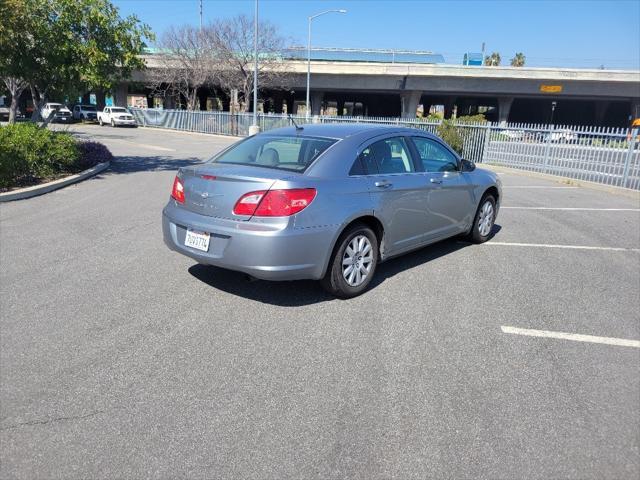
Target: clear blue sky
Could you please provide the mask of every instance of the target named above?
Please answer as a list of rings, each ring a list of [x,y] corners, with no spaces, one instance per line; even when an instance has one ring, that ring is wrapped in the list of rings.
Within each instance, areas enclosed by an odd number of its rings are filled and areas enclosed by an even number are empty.
[[[307,16],[327,9],[342,8],[349,10],[347,14],[331,14],[314,20],[312,46],[324,47],[373,48],[427,50],[444,54],[447,63],[461,63],[465,51],[479,51],[484,40],[488,52],[498,51],[505,65],[517,50],[525,53],[529,66],[553,66],[640,69],[640,0],[576,1],[570,0],[434,1],[368,0],[259,0],[260,17],[278,26],[281,34],[297,45],[306,45]],[[199,0],[112,0],[124,15],[135,13],[159,35],[171,24],[199,24]],[[204,22],[243,13],[253,17],[254,0],[204,0]]]

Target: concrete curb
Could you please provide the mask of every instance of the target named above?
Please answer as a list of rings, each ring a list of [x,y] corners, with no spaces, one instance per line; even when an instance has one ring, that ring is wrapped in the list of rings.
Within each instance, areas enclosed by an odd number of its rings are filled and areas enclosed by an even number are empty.
[[[3,193],[0,193],[0,203],[29,198],[47,193],[87,179],[100,173],[110,167],[110,162],[105,162],[97,165],[80,173],[43,184],[24,188]]]
[[[493,165],[489,163],[478,163],[477,166],[498,172],[501,172],[542,179],[568,185],[583,187],[615,194],[631,198],[640,201],[640,191],[603,184],[553,175],[512,168],[503,166]]]

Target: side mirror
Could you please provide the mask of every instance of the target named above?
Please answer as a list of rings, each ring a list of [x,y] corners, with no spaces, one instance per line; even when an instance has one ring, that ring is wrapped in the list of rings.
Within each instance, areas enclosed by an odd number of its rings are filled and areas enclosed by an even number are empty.
[[[474,162],[465,159],[461,159],[461,171],[464,172],[470,172],[474,171],[476,167]]]

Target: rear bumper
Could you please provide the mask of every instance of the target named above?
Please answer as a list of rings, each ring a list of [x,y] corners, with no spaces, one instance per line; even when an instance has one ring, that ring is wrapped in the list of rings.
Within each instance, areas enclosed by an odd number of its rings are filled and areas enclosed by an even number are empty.
[[[320,279],[323,275],[330,256],[335,229],[330,227],[308,228],[295,228],[293,217],[279,225],[270,225],[247,221],[238,221],[209,217],[194,213],[175,206],[172,199],[163,211],[162,221],[164,242],[170,249],[192,258],[200,263],[216,266],[245,273],[257,278],[267,280],[285,280]],[[210,243],[208,252],[203,252],[184,245],[187,228],[210,233]]]

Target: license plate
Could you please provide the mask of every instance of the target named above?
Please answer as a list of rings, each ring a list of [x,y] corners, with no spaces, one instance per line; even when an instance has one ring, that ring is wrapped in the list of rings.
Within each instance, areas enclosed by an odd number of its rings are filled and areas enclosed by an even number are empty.
[[[205,232],[201,232],[192,230],[187,230],[185,240],[185,245],[192,248],[206,252],[208,251],[209,247],[210,238],[210,234]]]

